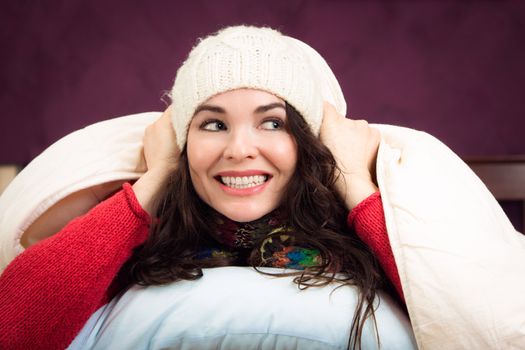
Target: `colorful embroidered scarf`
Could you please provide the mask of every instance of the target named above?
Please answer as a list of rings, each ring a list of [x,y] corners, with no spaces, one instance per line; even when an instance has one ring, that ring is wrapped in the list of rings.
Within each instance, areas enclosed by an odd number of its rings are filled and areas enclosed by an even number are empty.
[[[302,270],[307,267],[319,265],[322,261],[320,253],[317,249],[303,248],[294,245],[294,239],[291,231],[280,218],[279,213],[275,211],[255,221],[246,223],[241,223],[233,221],[216,212],[214,222],[216,226],[214,238],[223,248],[212,247],[202,250],[198,255],[199,260],[211,257],[227,257],[240,264],[247,264],[246,258],[253,249],[258,246],[260,259],[259,266],[286,268]]]

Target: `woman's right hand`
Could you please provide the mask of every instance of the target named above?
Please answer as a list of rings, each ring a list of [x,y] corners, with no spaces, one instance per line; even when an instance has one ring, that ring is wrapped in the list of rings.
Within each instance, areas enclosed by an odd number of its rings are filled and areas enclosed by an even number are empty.
[[[164,112],[160,118],[146,128],[143,139],[143,152],[147,167],[147,171],[133,184],[133,189],[138,200],[144,210],[148,212],[151,216],[154,212],[155,201],[171,175],[177,167],[180,151],[177,145],[175,133],[172,125],[170,116],[171,110],[171,105]]]

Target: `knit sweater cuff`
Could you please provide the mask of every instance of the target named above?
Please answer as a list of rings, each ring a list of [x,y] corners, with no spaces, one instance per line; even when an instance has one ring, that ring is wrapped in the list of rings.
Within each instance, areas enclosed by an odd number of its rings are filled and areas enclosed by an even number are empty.
[[[363,211],[365,211],[372,205],[374,205],[381,196],[379,191],[376,191],[368,197],[359,203],[356,207],[351,210],[348,216],[347,221],[349,227],[353,227],[354,224],[357,216]]]
[[[401,298],[404,299],[401,283],[393,253],[388,236],[380,192],[377,191],[357,205],[349,214],[347,219],[349,227],[354,228],[356,233],[361,239],[371,250],[378,260],[387,276],[396,289]]]

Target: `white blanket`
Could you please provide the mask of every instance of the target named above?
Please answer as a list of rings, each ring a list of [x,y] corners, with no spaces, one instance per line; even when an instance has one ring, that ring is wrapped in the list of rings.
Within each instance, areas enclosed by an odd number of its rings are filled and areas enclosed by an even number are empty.
[[[391,126],[375,125],[383,133],[377,163],[377,177],[382,195],[388,232],[399,272],[413,329],[419,349],[516,349],[525,347],[525,238],[514,229],[492,195],[470,169],[448,148],[430,135],[415,130]],[[22,250],[20,239],[25,230],[43,213],[68,195],[101,183],[117,180],[136,179],[145,170],[141,152],[141,142],[143,129],[161,114],[146,113],[101,122],[72,134],[57,142],[27,166],[0,197],[0,271]]]
[[[376,126],[381,129],[382,137],[377,164],[377,175],[382,196],[388,232],[401,280],[413,328],[420,349],[525,349],[525,236],[515,230],[495,199],[475,174],[446,146],[428,134],[409,129],[390,126]]]

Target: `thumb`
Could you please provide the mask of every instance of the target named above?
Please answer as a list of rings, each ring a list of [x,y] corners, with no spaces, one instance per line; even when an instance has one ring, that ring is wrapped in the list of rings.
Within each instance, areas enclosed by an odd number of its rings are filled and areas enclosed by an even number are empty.
[[[333,105],[326,101],[324,101],[323,106],[323,119],[321,125],[321,130],[325,129],[328,126],[333,124],[338,118],[338,113]]]
[[[333,105],[327,101],[324,101],[323,104],[323,118],[332,119],[336,118],[340,116],[339,114]]]

